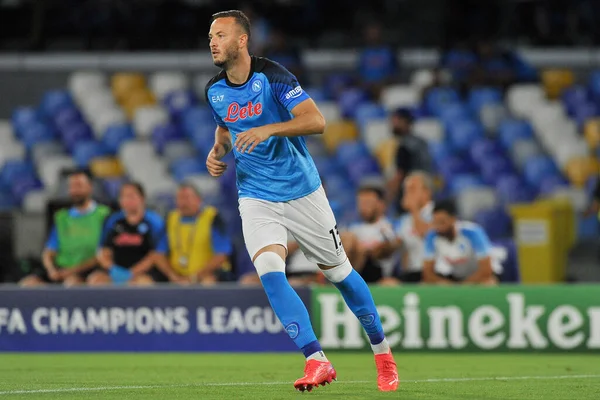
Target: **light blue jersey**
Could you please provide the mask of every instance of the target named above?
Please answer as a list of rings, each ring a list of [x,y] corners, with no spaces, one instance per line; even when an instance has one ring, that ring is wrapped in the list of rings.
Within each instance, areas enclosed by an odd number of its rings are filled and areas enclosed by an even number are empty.
[[[207,83],[206,90],[206,97],[218,125],[227,128],[231,134],[234,144],[238,134],[253,128],[275,123],[286,122],[293,118],[291,110],[309,97],[300,86],[295,76],[279,64],[264,58],[252,57],[251,71],[248,80],[243,84],[237,85],[228,81],[226,73],[222,71]],[[238,192],[240,198],[247,197],[276,202],[282,202],[300,198],[310,194],[320,187],[321,183],[317,169],[309,153],[303,137],[272,137],[256,147],[252,153],[240,153],[234,148]]]

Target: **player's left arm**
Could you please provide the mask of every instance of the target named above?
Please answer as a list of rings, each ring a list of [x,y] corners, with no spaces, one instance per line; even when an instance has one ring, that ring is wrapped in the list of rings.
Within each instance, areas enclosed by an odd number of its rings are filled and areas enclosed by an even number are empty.
[[[318,134],[322,134],[325,129],[325,119],[312,99],[307,98],[292,109],[291,112],[294,117],[288,121],[266,125],[254,128],[237,135],[235,146],[240,153],[246,152],[251,153],[257,145],[273,136],[286,137],[292,137]]]
[[[211,230],[211,243],[213,252],[213,256],[204,266],[200,271],[197,277],[201,283],[207,277],[211,276],[228,261],[233,251],[233,247],[231,241],[226,232],[226,226],[224,221],[218,213],[214,218]]]
[[[164,221],[159,218],[149,220],[151,227],[151,237],[152,249],[137,263],[131,268],[131,273],[134,275],[140,275],[147,272],[156,264],[156,260],[162,252],[163,255],[166,251],[162,246],[165,244],[164,237],[166,234]]]
[[[468,239],[470,240],[476,255],[479,269],[466,279],[463,282],[467,284],[478,283],[485,283],[490,281],[493,277],[493,272],[491,258],[491,245],[488,237],[481,227],[477,227],[470,231],[469,230]]]

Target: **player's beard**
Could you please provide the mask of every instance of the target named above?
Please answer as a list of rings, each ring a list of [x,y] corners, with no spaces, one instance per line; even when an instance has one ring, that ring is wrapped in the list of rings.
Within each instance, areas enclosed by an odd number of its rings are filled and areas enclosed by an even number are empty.
[[[71,196],[71,198],[72,202],[75,207],[80,207],[84,205],[88,200],[88,196],[78,195],[73,195],[75,196]]]
[[[214,61],[214,65],[218,67],[223,69],[228,70],[229,67],[233,65],[238,58],[239,54],[237,50],[233,45],[232,47],[228,48],[224,51],[224,58],[220,61]]]
[[[450,229],[446,231],[438,231],[438,235],[439,235],[445,238],[450,241],[453,241],[454,239],[454,229]]]

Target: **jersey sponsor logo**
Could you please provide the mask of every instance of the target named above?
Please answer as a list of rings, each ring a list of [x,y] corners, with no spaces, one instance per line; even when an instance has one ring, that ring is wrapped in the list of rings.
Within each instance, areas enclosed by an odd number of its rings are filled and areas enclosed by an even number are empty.
[[[285,329],[291,339],[294,339],[298,337],[299,333],[299,326],[296,322],[289,324]]]
[[[447,256],[445,257],[443,257],[446,262],[452,265],[460,265],[468,263],[470,259],[468,257],[452,258],[451,258]]]
[[[114,238],[114,244],[118,246],[141,246],[143,243],[143,236],[138,234],[130,233],[121,233]]]
[[[302,90],[301,86],[297,86],[288,92],[285,96],[286,100],[297,98],[303,93],[303,88]]]
[[[252,89],[255,93],[259,93],[262,89],[262,84],[260,80],[255,80],[252,84]]]
[[[249,118],[263,114],[262,113],[262,104],[260,103],[253,104],[250,100],[247,105],[243,106],[236,102],[231,103],[228,108],[226,117],[223,121],[233,123],[241,119],[243,120]]]

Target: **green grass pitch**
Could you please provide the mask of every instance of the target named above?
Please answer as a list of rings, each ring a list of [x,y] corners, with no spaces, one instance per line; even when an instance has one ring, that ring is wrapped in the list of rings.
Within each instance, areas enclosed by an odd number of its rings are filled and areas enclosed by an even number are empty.
[[[592,399],[600,399],[600,356],[588,354],[552,355],[535,354],[527,355],[505,354],[401,354],[397,351],[396,356],[400,370],[401,384],[398,392],[381,393],[376,390],[376,374],[372,355],[365,353],[330,353],[329,357],[338,371],[338,381],[329,386],[302,394],[295,391],[291,383],[302,374],[303,358],[296,354],[35,354],[0,354],[0,399],[162,399],[306,399],[311,398],[340,399],[450,399],[463,400]]]

